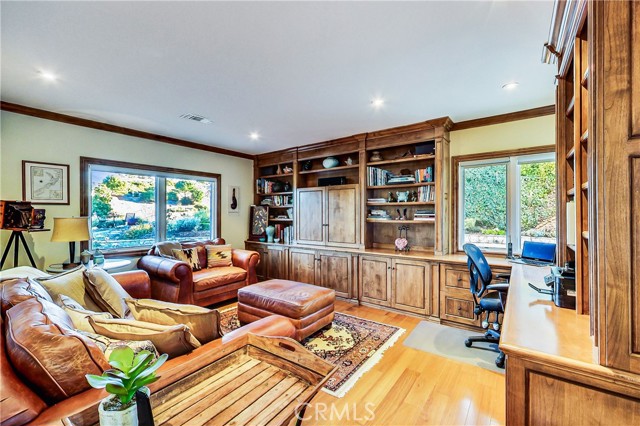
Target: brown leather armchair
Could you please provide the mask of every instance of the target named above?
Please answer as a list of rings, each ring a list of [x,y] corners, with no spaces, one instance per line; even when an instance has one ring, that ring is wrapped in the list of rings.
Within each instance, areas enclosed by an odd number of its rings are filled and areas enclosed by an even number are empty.
[[[232,250],[232,266],[211,268],[207,268],[206,250],[199,251],[199,261],[202,269],[194,272],[187,263],[171,258],[160,256],[155,244],[138,262],[138,268],[147,271],[151,280],[151,290],[152,298],[170,302],[207,306],[236,297],[238,289],[257,282],[256,267],[260,259],[259,252],[237,249]],[[219,238],[212,241],[205,241],[186,243],[181,244],[182,248],[193,248],[208,245],[225,245],[225,239]]]

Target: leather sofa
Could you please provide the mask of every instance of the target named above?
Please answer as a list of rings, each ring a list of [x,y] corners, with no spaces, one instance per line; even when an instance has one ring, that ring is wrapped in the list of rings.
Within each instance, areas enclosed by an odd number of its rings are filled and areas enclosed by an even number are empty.
[[[236,297],[238,289],[257,282],[256,267],[261,258],[258,252],[239,249],[232,249],[232,260],[233,266],[211,268],[207,268],[206,250],[199,251],[199,262],[202,269],[194,272],[187,263],[179,260],[158,255],[157,245],[154,245],[138,262],[138,268],[146,271],[150,275],[152,294],[154,299],[177,303],[191,304],[201,306],[207,306]],[[225,245],[225,239],[219,238],[212,241],[206,241],[187,243],[182,243],[182,248],[204,247],[206,245]]]
[[[40,293],[29,287],[27,279],[22,278],[2,280],[0,289],[2,293],[2,306],[0,351],[0,424],[9,426],[27,424],[49,424],[70,413],[90,407],[108,395],[104,390],[90,388],[83,375],[100,367],[108,368],[107,360],[92,342],[83,340],[71,331],[66,331],[72,338],[66,340],[64,335],[66,328],[64,318],[46,314]],[[250,332],[267,336],[295,337],[295,329],[287,318],[272,316],[238,329],[216,340],[207,343],[187,354],[170,359],[158,370],[160,376],[187,369],[202,368],[215,351],[224,351],[226,342]],[[128,293],[135,298],[151,298],[151,288],[148,274],[143,271],[131,271],[113,275]],[[58,357],[67,361],[58,364],[49,362],[47,373],[38,372],[32,356],[34,351],[46,355],[50,359]],[[38,343],[31,346],[32,351],[22,351],[16,360],[16,343],[27,339]],[[34,386],[34,380],[46,380],[46,393],[42,386]],[[51,399],[52,391],[65,395]],[[55,383],[55,377],[61,377],[66,383]],[[31,306],[35,306],[32,313],[28,312]],[[152,386],[152,392],[156,391],[157,386]]]

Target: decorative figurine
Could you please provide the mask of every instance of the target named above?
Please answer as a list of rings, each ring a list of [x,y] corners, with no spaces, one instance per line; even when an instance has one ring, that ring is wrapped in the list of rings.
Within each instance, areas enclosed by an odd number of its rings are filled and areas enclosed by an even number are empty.
[[[311,160],[306,160],[308,161],[304,162],[302,166],[303,170],[307,171],[312,169],[312,164]]]
[[[288,174],[293,172],[293,168],[289,166],[284,166],[286,167],[282,167],[284,168],[282,169],[284,173]]]
[[[396,196],[391,191],[388,193],[388,197],[387,202],[391,203],[392,202],[396,202],[397,200]]]
[[[417,202],[418,200],[418,195],[417,191],[412,191],[409,197],[409,201],[412,202]]]
[[[400,202],[407,202],[408,200],[409,195],[409,191],[398,191],[397,193],[396,191],[397,201]]]
[[[291,184],[287,181],[285,181],[284,186],[284,192],[290,192],[291,190]]]
[[[403,225],[398,227],[399,231],[399,236],[395,241],[395,247],[396,251],[404,251],[408,252],[410,249],[407,237],[408,237],[408,232],[409,226],[407,225]],[[404,232],[404,237],[403,234],[403,230]]]
[[[373,151],[371,156],[370,159],[371,162],[382,161],[383,159],[379,151]]]
[[[345,160],[345,164],[349,166],[352,165],[353,165],[353,161],[351,157],[349,157]]]
[[[278,164],[276,172],[277,175],[281,175],[283,172],[280,165]]]

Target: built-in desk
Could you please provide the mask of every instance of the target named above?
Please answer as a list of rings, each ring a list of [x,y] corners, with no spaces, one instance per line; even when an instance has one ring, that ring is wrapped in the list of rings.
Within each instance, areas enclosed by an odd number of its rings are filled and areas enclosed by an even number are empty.
[[[528,286],[529,281],[538,287],[544,287],[543,278],[551,269],[513,264],[506,309],[504,317],[500,347],[507,356],[506,379],[506,412],[507,424],[516,425],[563,424],[594,424],[623,425],[640,424],[640,384],[637,376],[625,372],[603,367],[596,363],[594,345],[590,333],[589,316],[577,315],[574,310],[556,307],[548,295],[539,294]]]

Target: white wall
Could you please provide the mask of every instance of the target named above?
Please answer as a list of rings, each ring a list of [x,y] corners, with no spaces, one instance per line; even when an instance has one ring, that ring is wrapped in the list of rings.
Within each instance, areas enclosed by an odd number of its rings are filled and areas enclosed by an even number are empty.
[[[78,216],[80,212],[80,175],[79,164],[81,156],[98,158],[216,173],[221,174],[222,190],[221,216],[222,220],[222,236],[236,248],[243,248],[248,232],[249,205],[253,202],[253,166],[251,160],[218,154],[97,130],[2,111],[0,118],[1,131],[0,148],[0,200],[22,200],[22,160],[70,164],[70,206],[41,205],[37,207],[46,209],[46,228],[52,228],[54,217],[65,217]],[[64,262],[68,257],[68,243],[50,243],[51,232],[24,233],[35,259],[37,267],[41,269],[50,264]],[[230,215],[227,211],[227,192],[230,185],[240,186],[240,215]],[[10,231],[0,231],[2,251],[6,246]],[[19,264],[28,265],[28,259],[21,248]],[[13,246],[4,268],[11,267],[13,259]]]
[[[450,156],[455,156],[486,152],[506,150],[555,144],[555,115],[550,115],[488,126],[477,127],[464,130],[450,132]]]

